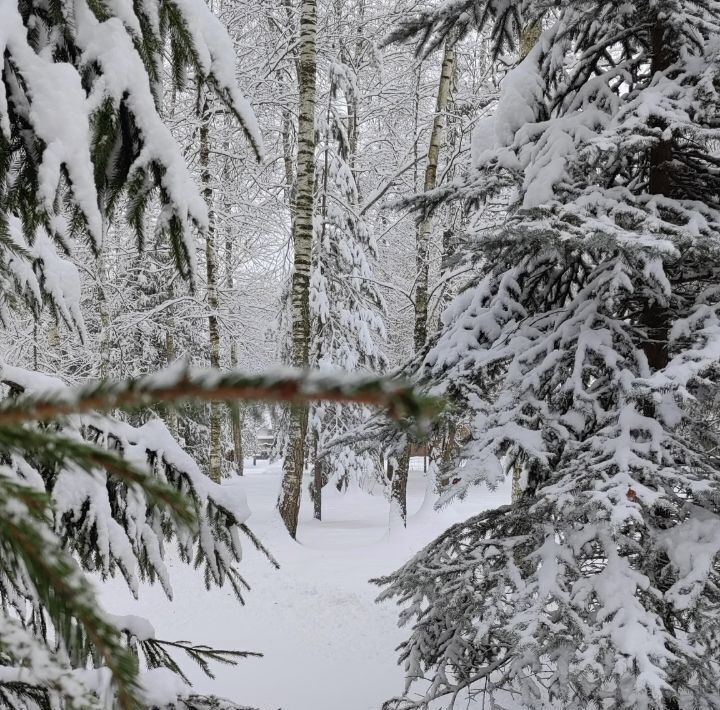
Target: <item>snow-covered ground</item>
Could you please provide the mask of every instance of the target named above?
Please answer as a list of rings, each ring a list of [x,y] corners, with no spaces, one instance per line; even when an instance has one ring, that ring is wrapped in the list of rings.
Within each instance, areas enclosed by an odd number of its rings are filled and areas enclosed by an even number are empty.
[[[253,514],[248,524],[281,563],[277,571],[246,541],[241,571],[253,589],[247,593],[245,606],[240,606],[230,591],[206,591],[200,575],[178,564],[171,564],[175,600],[169,604],[159,588],[144,588],[137,603],[117,584],[107,585],[102,593],[105,605],[112,613],[145,615],[152,618],[159,638],[188,640],[220,648],[260,651],[265,657],[245,659],[238,667],[215,666],[216,680],[207,679],[192,664],[182,663],[198,690],[213,693],[266,710],[377,710],[384,700],[403,691],[403,670],[397,666],[396,647],[405,635],[397,626],[397,607],[390,603],[376,604],[378,588],[368,583],[369,578],[391,572],[445,528],[479,511],[509,502],[509,486],[493,492],[478,487],[466,500],[438,512],[423,504],[425,487],[421,458],[412,462],[408,491],[409,528],[388,534],[388,502],[381,496],[352,490],[344,494],[330,492],[325,495],[323,522],[312,521],[310,500],[304,498],[297,542],[291,541],[274,510],[280,482],[280,463],[246,462],[246,476],[225,483],[244,487]]]

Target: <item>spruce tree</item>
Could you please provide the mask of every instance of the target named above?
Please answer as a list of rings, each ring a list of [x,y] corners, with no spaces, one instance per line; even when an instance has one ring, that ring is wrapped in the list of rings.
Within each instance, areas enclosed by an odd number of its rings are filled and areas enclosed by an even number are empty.
[[[56,379],[2,364],[0,376],[7,394],[0,427],[0,706],[17,707],[181,705],[202,707],[210,702],[189,695],[164,674],[184,676],[170,653],[185,652],[205,669],[213,659],[233,663],[244,654],[156,639],[150,623],[130,617],[114,618],[100,609],[85,574],[121,575],[135,594],[141,581],[159,582],[169,596],[172,590],[164,561],[167,541],[176,540],[183,560],[203,568],[207,586],[228,584],[240,598],[247,585],[235,567],[240,558],[239,534],[246,529],[247,506],[242,499],[211,483],[157,419],[137,427],[98,414],[74,412],[78,399]],[[85,240],[97,254],[114,213],[127,206],[125,217],[142,247],[147,206],[155,199],[160,205],[155,231],[171,245],[179,271],[192,279],[195,259],[194,230],[205,231],[209,220],[201,194],[189,176],[181,151],[161,117],[162,81],[168,76],[173,89],[182,89],[188,71],[214,92],[238,121],[259,157],[262,145],[253,114],[235,84],[233,47],[219,22],[201,0],[153,3],[52,3],[9,0],[0,4],[0,49],[5,58],[0,83],[0,297],[6,314],[26,304],[37,317],[45,306],[82,338],[86,333],[81,311],[78,270],[58,252],[71,252],[77,239]],[[102,409],[113,395],[101,382],[90,401]],[[45,417],[62,402],[66,412]]]
[[[239,537],[244,533],[260,545],[244,524],[249,512],[242,493],[232,494],[212,481],[176,443],[163,423],[154,418],[138,428],[81,406],[75,415],[78,399],[91,400],[93,408],[109,408],[118,389],[101,383],[79,396],[53,377],[3,364],[0,377],[12,396],[1,406],[0,443],[3,461],[0,473],[0,596],[3,600],[1,648],[0,706],[9,707],[53,707],[60,701],[72,706],[102,705],[109,690],[121,707],[132,707],[159,694],[169,706],[180,702],[188,694],[181,690],[186,679],[173,656],[185,652],[205,670],[211,661],[232,662],[249,654],[157,638],[149,620],[109,615],[99,608],[84,573],[93,572],[104,579],[121,575],[135,596],[141,582],[159,583],[170,600],[174,591],[165,561],[168,541],[176,540],[182,562],[202,567],[207,587],[228,585],[241,602],[248,585],[236,568],[241,556]],[[168,683],[167,672],[180,676],[177,681]],[[143,662],[144,672],[138,676],[138,660]]]
[[[383,598],[398,598],[412,633],[401,649],[409,680],[430,678],[419,701],[408,696],[387,702],[387,708],[449,707],[465,696],[534,708],[719,708],[720,465],[699,411],[717,396],[719,347],[720,193],[717,147],[720,126],[719,61],[720,4],[712,0],[651,0],[641,3],[592,0],[464,0],[411,18],[393,34],[395,40],[419,35],[421,53],[439,47],[450,32],[486,29],[500,54],[520,36],[521,28],[543,23],[538,43],[506,77],[494,121],[483,123],[475,139],[474,162],[463,178],[414,202],[425,211],[461,198],[471,211],[502,197],[508,203],[503,223],[477,229],[465,255],[475,266],[478,275],[445,311],[441,334],[426,348],[417,379],[453,398],[459,412],[473,412],[469,438],[448,476],[443,503],[481,482],[493,486],[520,467],[522,494],[511,505],[479,515],[450,529],[383,582]]]
[[[311,335],[310,366],[326,372],[382,372],[387,362],[381,347],[385,334],[383,319],[384,301],[373,279],[373,262],[377,255],[377,247],[371,226],[362,214],[354,167],[357,145],[357,125],[353,129],[354,113],[359,102],[357,81],[351,65],[341,62],[341,57],[332,57],[326,108],[321,118],[319,135],[323,151],[320,158],[320,221],[314,245],[310,289]],[[309,456],[314,465],[313,493],[316,519],[321,517],[321,488],[330,480],[340,488],[374,478],[381,465],[377,450],[356,451],[351,445],[328,446],[337,437],[341,437],[368,417],[368,409],[321,402],[310,410],[309,434],[315,456]]]

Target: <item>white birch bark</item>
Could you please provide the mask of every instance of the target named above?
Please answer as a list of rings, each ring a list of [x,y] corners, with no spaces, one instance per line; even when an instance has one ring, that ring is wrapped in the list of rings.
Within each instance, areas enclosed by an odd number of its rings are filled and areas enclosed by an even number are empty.
[[[207,284],[209,351],[210,366],[217,369],[220,365],[220,338],[218,316],[219,301],[217,283],[217,259],[216,234],[213,204],[213,192],[209,160],[209,122],[210,118],[208,101],[206,96],[202,102],[200,114],[200,150],[199,154],[203,194],[208,206],[209,224],[206,236],[206,272]],[[222,407],[221,402],[211,402],[209,406],[210,414],[210,432],[209,475],[212,480],[219,482],[221,477],[222,461],[221,439]]]
[[[298,71],[299,97],[298,141],[296,189],[293,220],[294,264],[291,292],[292,336],[292,363],[295,367],[306,368],[308,364],[310,325],[309,310],[309,290],[313,233],[315,166],[316,53],[316,0],[301,0]],[[296,407],[290,412],[289,443],[283,465],[283,480],[277,508],[292,538],[296,537],[306,450],[306,437],[308,416],[307,407]]]
[[[423,185],[424,192],[432,190],[436,185],[439,156],[445,142],[446,114],[450,96],[455,66],[455,55],[454,42],[452,35],[445,43],[436,102],[436,109],[431,131]],[[414,348],[416,353],[424,347],[427,337],[429,268],[429,250],[432,231],[432,219],[426,215],[418,224],[416,235],[416,266],[417,270],[414,305]],[[406,493],[409,470],[410,450],[408,446],[400,457],[391,482],[391,504],[397,515],[401,516],[402,524],[406,525],[407,512]]]

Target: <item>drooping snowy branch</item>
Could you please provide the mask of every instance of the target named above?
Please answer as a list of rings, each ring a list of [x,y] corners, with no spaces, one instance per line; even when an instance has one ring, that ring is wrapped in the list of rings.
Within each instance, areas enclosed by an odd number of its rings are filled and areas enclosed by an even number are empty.
[[[506,202],[504,220],[484,224],[481,210],[467,257],[479,276],[445,311],[442,331],[417,365],[415,378],[448,397],[465,429],[457,460],[447,465],[443,504],[479,482],[494,486],[507,476],[517,477],[520,494],[511,506],[475,517],[450,530],[386,580],[384,596],[398,599],[412,631],[402,650],[410,680],[429,677],[432,685],[422,700],[401,699],[389,707],[430,707],[436,699],[484,695],[500,702],[510,692],[528,707],[605,704],[620,708],[716,707],[720,563],[720,466],[700,411],[718,398],[720,236],[715,145],[718,135],[717,46],[720,6],[712,0],[685,3],[661,2],[641,8],[561,1],[522,3],[530,21],[547,13],[536,47],[506,77],[495,120],[478,126],[472,165],[456,183],[416,204],[431,209],[449,199],[463,200],[471,211],[494,199]],[[427,42],[457,20],[460,3],[449,2],[423,20]],[[504,26],[492,1],[471,4],[501,34]]]

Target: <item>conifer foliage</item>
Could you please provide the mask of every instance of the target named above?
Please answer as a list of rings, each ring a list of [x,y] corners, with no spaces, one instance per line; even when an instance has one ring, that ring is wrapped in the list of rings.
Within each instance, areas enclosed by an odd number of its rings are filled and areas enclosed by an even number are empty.
[[[221,24],[204,3],[195,0],[157,3],[50,3],[3,0],[0,45],[5,58],[0,93],[0,210],[4,247],[12,253],[22,247],[6,237],[8,213],[21,220],[26,239],[31,246],[38,230],[61,240],[80,229],[97,249],[102,241],[104,224],[123,195],[127,197],[129,221],[143,240],[143,215],[150,199],[158,195],[163,205],[156,228],[170,236],[179,266],[186,274],[193,265],[195,251],[190,228],[208,226],[207,206],[189,176],[182,154],[159,114],[163,77],[168,71],[176,88],[183,88],[188,70],[211,86],[237,118],[259,155],[262,149],[260,136],[250,106],[235,85],[233,47]],[[170,59],[170,67],[163,66],[166,53]],[[72,217],[67,225],[65,206]]]
[[[351,141],[353,122],[358,120],[353,114],[359,102],[357,81],[352,68],[334,56],[330,68],[330,83],[325,114],[321,119],[320,137],[322,142],[320,223],[315,240],[310,286],[310,306],[313,326],[310,365],[326,372],[382,372],[387,365],[381,346],[386,334],[383,321],[384,300],[373,279],[373,263],[378,254],[371,224],[363,217],[354,166],[356,146]],[[309,421],[310,438],[315,444],[315,452],[324,454],[316,464],[326,473],[313,482],[314,488],[331,476],[334,483],[340,486],[374,477],[379,466],[377,452],[359,452],[348,445],[326,450],[327,444],[362,422],[368,415],[367,408],[321,403],[311,409]]]
[[[182,560],[203,569],[207,586],[228,584],[239,597],[247,586],[234,565],[240,560],[240,536],[249,513],[243,497],[211,483],[157,420],[135,428],[115,419],[72,408],[38,423],[37,397],[64,398],[62,382],[20,368],[1,365],[0,380],[13,401],[3,405],[6,416],[0,434],[0,706],[28,708],[70,706],[234,706],[189,695],[172,652],[186,653],[207,670],[209,660],[232,663],[246,654],[159,640],[148,622],[131,617],[112,617],[100,609],[85,574],[92,571],[104,578],[120,574],[135,594],[140,581],[159,582],[169,597],[172,592],[164,560],[168,541],[176,540]],[[84,334],[77,267],[57,252],[70,252],[77,238],[85,238],[98,253],[110,220],[122,205],[142,246],[146,207],[155,199],[160,206],[156,231],[171,243],[179,271],[190,278],[196,266],[192,230],[208,228],[207,208],[160,113],[164,77],[170,76],[172,88],[182,89],[188,72],[215,92],[239,122],[258,156],[262,146],[253,114],[236,86],[233,47],[224,29],[202,0],[159,2],[37,2],[33,0],[1,0],[0,5],[0,51],[4,59],[0,79],[0,297],[4,316],[24,302],[37,315],[44,304],[83,338]]]
[[[467,255],[476,264],[477,276],[444,313],[442,331],[427,351],[417,377],[474,413],[471,434],[442,499],[460,496],[474,483],[495,484],[519,466],[524,494],[512,505],[479,515],[448,530],[396,573],[382,580],[383,596],[403,603],[402,620],[413,628],[402,649],[409,679],[431,678],[420,701],[406,697],[387,702],[387,708],[449,707],[467,695],[536,708],[717,708],[720,637],[720,466],[697,412],[717,395],[720,344],[718,284],[720,273],[720,199],[717,146],[720,135],[720,4],[712,0],[649,0],[640,4],[601,0],[470,0],[449,3],[402,26],[393,37],[421,36],[421,52],[438,45],[452,28],[485,27],[502,51],[524,26],[540,21],[544,28],[534,49],[506,77],[494,121],[483,122],[474,138],[474,163],[463,178],[420,203],[427,210],[450,199],[464,199],[469,207],[512,194],[503,226],[477,230]]]
[[[170,705],[185,695],[181,681],[185,679],[171,653],[186,653],[205,669],[211,660],[232,663],[248,654],[158,640],[149,621],[135,617],[112,617],[99,609],[82,571],[93,571],[105,579],[120,574],[136,596],[141,581],[160,584],[170,600],[173,592],[165,559],[168,540],[176,538],[182,560],[203,567],[207,587],[229,585],[240,600],[248,586],[236,568],[241,556],[239,537],[243,531],[257,542],[244,524],[249,514],[242,492],[231,493],[209,480],[190,457],[177,445],[162,422],[154,419],[137,428],[97,413],[78,414],[37,425],[20,426],[13,421],[33,421],[40,401],[51,407],[75,406],[72,394],[60,381],[5,364],[0,376],[13,395],[4,405],[0,437],[4,461],[0,473],[0,594],[4,603],[0,704],[10,707],[46,707],[63,698],[72,705],[102,704],[103,693],[115,693],[119,704],[127,708],[145,697],[162,697]],[[148,668],[142,676],[136,675],[138,654]],[[177,681],[162,680],[165,669],[180,674]],[[94,674],[81,671],[98,666]]]

